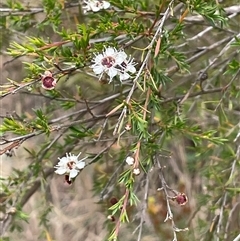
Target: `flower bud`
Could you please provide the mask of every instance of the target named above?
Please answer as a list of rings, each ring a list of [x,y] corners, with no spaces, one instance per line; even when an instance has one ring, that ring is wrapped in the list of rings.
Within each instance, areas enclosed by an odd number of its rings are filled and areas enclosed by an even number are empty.
[[[133,174],[137,176],[138,175],[140,174],[140,169],[139,168],[135,168],[134,170],[133,168]]]
[[[175,199],[177,203],[182,206],[186,204],[188,201],[188,199],[185,193],[179,193],[178,195],[174,197],[174,201]]]
[[[126,158],[126,163],[130,166],[132,166],[134,164],[135,160],[133,157],[129,156]]]

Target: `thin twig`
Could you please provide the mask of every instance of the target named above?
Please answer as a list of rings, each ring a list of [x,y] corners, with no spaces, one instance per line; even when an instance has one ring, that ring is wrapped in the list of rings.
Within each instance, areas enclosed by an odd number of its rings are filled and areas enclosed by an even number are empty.
[[[148,201],[149,185],[149,176],[148,178],[149,173],[146,173],[148,174],[144,174],[146,175],[145,184],[145,188],[143,201],[143,205],[141,213],[141,218],[139,226],[138,225],[139,230],[138,237],[137,241],[140,241],[142,236],[142,233],[143,225],[145,222],[145,218],[147,210],[148,205]]]

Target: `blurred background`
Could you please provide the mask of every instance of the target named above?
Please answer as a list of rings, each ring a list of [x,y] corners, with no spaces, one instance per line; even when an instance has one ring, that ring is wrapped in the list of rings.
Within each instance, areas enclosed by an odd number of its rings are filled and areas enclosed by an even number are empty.
[[[235,127],[239,124],[240,116],[240,98],[235,93],[240,91],[239,76],[233,85],[232,89],[223,96],[222,92],[198,95],[187,100],[181,108],[181,113],[187,118],[189,123],[196,123],[203,131],[211,128],[223,133],[230,140],[225,146],[216,146],[206,141],[198,145],[185,135],[175,135],[167,140],[164,148],[168,151],[161,156],[166,182],[174,189],[187,194],[189,203],[182,207],[171,201],[177,227],[182,228],[189,227],[190,231],[178,233],[178,241],[195,240],[202,240],[206,241],[215,240],[214,232],[217,227],[225,183],[230,173],[235,155],[229,150],[237,150],[238,142],[233,141],[238,133]],[[45,181],[46,189],[41,190],[41,186],[24,200],[22,208],[28,217],[27,222],[17,219],[13,220],[15,230],[8,229],[4,234],[11,240],[25,241],[40,240],[102,241],[107,239],[108,230],[112,228],[114,224],[108,218],[111,197],[121,198],[122,186],[110,192],[104,200],[100,199],[99,188],[95,188],[99,182],[109,180],[116,167],[113,161],[119,150],[118,144],[112,146],[110,152],[104,156],[105,160],[86,167],[74,184],[69,187],[64,181],[62,176],[50,175]],[[212,46],[222,40],[240,33],[240,10],[239,1],[223,0],[219,2],[226,11],[229,17],[228,26],[216,28],[211,26],[206,20],[192,13],[186,16],[184,31],[188,39],[180,39],[175,41],[177,48],[190,59],[206,49],[205,53],[195,61],[189,61],[191,73],[177,72],[171,76],[173,82],[166,84],[163,88],[163,97],[169,99],[186,93],[201,71],[213,61],[231,40]],[[32,0],[22,2],[32,13],[19,12],[14,15],[8,8],[8,4],[2,0],[0,4],[1,16],[1,25],[0,44],[1,48],[0,65],[0,85],[6,84],[8,78],[19,83],[26,75],[23,64],[24,61],[32,61],[28,56],[14,59],[6,53],[10,43],[14,41],[18,42],[27,41],[25,37],[34,35],[49,38],[52,42],[61,40],[52,30],[50,25],[40,29],[36,28],[37,23],[44,21],[46,15],[42,10],[42,4]],[[132,222],[122,225],[119,240],[135,241],[139,232],[135,230],[139,224],[141,215],[144,215],[145,222],[143,226],[142,241],[172,240],[171,226],[170,222],[164,223],[166,215],[166,203],[161,192],[155,191],[162,186],[158,178],[158,170],[153,170],[150,178],[146,214],[141,214],[144,204],[145,185],[143,175],[137,177],[139,184],[136,188],[140,202],[139,206],[128,210]],[[31,118],[33,114],[32,109],[46,108],[52,101],[40,95],[29,95],[25,90],[0,99],[0,124],[6,116],[24,115]],[[8,155],[4,154],[0,156],[1,178],[8,178],[16,173],[16,170],[23,171],[31,164],[32,160],[25,148],[37,152],[44,139],[40,136],[25,142],[18,148]],[[206,79],[202,84],[195,87],[195,92],[226,86],[231,80],[231,76],[223,75],[232,59],[239,60],[239,48],[229,48],[208,71]],[[232,241],[240,231],[240,201],[239,192],[235,191],[228,196],[224,210],[224,234],[220,240]],[[89,83],[90,76],[81,73],[77,73],[61,84],[58,89],[74,92],[75,84],[80,83],[83,90],[87,89],[94,96],[104,96],[113,90],[110,86],[100,84],[98,81]],[[64,9],[61,16],[65,27],[74,30],[77,24],[88,23],[89,18],[83,15],[80,1],[68,1],[64,5],[72,6]],[[94,153],[100,152],[109,143],[101,144],[89,144],[81,143],[83,151]],[[235,186],[239,188],[239,159],[234,177]],[[171,30],[175,24],[171,19],[166,22],[166,29]],[[173,62],[163,60],[161,64],[170,69]],[[147,46],[144,41],[136,43],[137,47]],[[176,111],[174,104],[169,101],[164,104],[171,107]],[[15,16],[28,16],[22,18],[22,22],[16,21]],[[126,138],[126,142],[121,144],[127,148],[131,141]],[[133,55],[139,62],[140,56],[133,50]],[[74,110],[80,110],[84,104],[79,103]],[[62,112],[54,112],[54,117],[62,116]],[[93,111],[101,113],[106,106]],[[43,162],[49,164],[52,160],[46,158]],[[181,16],[181,8],[174,13]],[[64,155],[64,153],[56,153],[56,158]],[[222,107],[218,108],[220,98]],[[0,219],[5,219],[2,213]]]

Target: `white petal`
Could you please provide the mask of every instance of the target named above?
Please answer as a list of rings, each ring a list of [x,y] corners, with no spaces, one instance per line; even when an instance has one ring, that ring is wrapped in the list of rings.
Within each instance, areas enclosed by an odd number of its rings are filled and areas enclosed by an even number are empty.
[[[68,163],[68,158],[66,157],[61,157],[63,158],[58,158],[59,160],[58,165],[61,164],[61,165],[64,164]]]
[[[91,11],[91,9],[89,5],[85,6],[82,7],[84,13],[88,13],[86,12]]]
[[[95,63],[101,63],[102,59],[104,58],[103,54],[100,54],[96,56],[94,60]]]
[[[106,9],[110,7],[110,3],[106,1],[103,1],[103,8]]]
[[[94,66],[93,70],[96,75],[101,74],[103,71],[104,73],[104,67],[103,66],[99,66],[99,65],[95,67]]]
[[[69,162],[74,162],[75,164],[78,160],[78,157],[74,155],[71,155],[69,158]]]
[[[114,57],[115,53],[116,52],[114,48],[110,47],[108,47],[107,49],[106,47],[105,54],[106,56],[110,56]]]
[[[127,54],[123,51],[121,51],[117,53],[116,58],[116,62],[120,63],[120,64],[126,60],[127,56]]]
[[[76,166],[78,169],[83,169],[85,166],[85,162],[83,161],[81,161],[77,163]]]
[[[64,175],[63,174],[67,173],[67,169],[65,168],[57,168],[59,169],[55,170],[55,174],[56,173],[60,175]]]
[[[75,178],[77,176],[79,171],[75,169],[72,169],[69,174],[69,181],[71,178]]]
[[[91,6],[91,10],[94,12],[97,12],[102,9],[96,6]]]
[[[129,66],[128,64],[126,70],[132,73],[135,73],[136,72],[136,68],[132,65],[129,64]]]
[[[108,73],[108,75],[110,78],[111,79],[117,75],[118,73],[117,69],[113,68],[115,67],[110,67],[112,68],[109,68]]]
[[[119,73],[120,77],[120,81],[126,80],[130,78],[130,75],[126,72],[122,73]]]
[[[100,10],[101,9],[97,7],[97,2],[99,1],[93,0],[87,0],[89,1],[84,1],[85,4],[86,2],[86,6],[85,6],[82,8],[86,11],[95,11],[96,12]]]

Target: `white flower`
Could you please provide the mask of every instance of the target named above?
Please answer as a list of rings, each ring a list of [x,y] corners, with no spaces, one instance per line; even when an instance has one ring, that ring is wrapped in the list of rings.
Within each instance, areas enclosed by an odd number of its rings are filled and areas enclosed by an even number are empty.
[[[115,48],[109,47],[105,49],[105,50],[102,54],[98,54],[94,59],[93,61],[94,63],[91,67],[96,75],[100,75],[99,78],[100,80],[105,72],[110,78],[109,83],[112,81],[113,77],[119,75],[121,81],[128,79],[130,76],[127,72],[133,73],[137,72],[134,66],[135,64],[131,58],[130,57],[127,61],[127,54],[123,51],[117,51]]]
[[[84,158],[79,160],[78,159],[81,153],[81,151],[78,155],[78,156],[73,155],[70,153],[66,153],[66,157],[58,158],[59,160],[58,164],[55,167],[57,170],[54,172],[60,175],[62,175],[64,174],[69,176],[69,181],[73,178],[74,178],[78,175],[79,171],[85,167],[85,163],[84,161],[87,157]]]
[[[84,13],[88,12],[89,11],[97,12],[103,9],[106,9],[110,7],[110,3],[106,1],[98,0],[85,0],[84,3],[86,3],[86,6],[83,6]]]
[[[119,53],[115,48],[109,47],[105,49],[105,50],[102,54],[98,54],[93,61],[95,63],[90,67],[92,67],[94,72],[96,75],[100,75],[99,79],[101,79],[103,74],[105,73],[110,77],[110,81],[108,82],[111,82],[113,77],[115,77],[118,73],[118,69],[115,67],[121,65],[127,56],[125,53]]]
[[[129,156],[126,158],[126,163],[131,166],[133,165],[135,161],[133,157]]]

